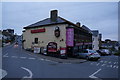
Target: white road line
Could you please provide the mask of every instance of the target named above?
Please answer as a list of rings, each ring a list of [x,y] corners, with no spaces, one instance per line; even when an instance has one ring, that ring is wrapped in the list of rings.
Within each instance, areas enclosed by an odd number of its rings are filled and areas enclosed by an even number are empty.
[[[113,63],[116,64],[116,62]]]
[[[12,56],[12,58],[17,58],[17,56]]]
[[[22,78],[32,78],[33,74],[30,70],[24,67],[20,67],[25,70],[29,73],[30,76],[25,76]]]
[[[0,80],[6,76],[7,75],[7,71],[0,69]]]
[[[3,55],[3,57],[8,57],[8,53],[4,54],[6,55]]]
[[[43,60],[45,59],[41,59],[39,60]]]
[[[103,64],[100,66],[105,66],[107,64]]]
[[[22,59],[26,59],[26,57],[19,57]]]
[[[113,66],[113,68],[118,68],[118,66]]]
[[[27,58],[30,59],[36,59],[34,58]]]
[[[97,66],[101,63],[97,63],[96,66]]]
[[[100,70],[101,72],[101,69],[98,70],[88,77],[92,78],[96,78],[99,80],[100,80],[102,79],[98,79],[99,78],[93,75],[97,74]]]

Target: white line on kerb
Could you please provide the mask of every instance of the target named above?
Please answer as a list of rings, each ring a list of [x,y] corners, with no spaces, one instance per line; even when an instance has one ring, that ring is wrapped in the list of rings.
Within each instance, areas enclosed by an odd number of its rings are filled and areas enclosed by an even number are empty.
[[[98,78],[99,77],[93,76],[96,74],[100,71],[102,70],[100,69],[98,70],[88,77],[93,78],[97,78],[97,80],[103,80]]]
[[[32,78],[33,74],[30,70],[24,67],[20,67],[25,70],[29,73],[30,76],[25,76],[22,78]]]

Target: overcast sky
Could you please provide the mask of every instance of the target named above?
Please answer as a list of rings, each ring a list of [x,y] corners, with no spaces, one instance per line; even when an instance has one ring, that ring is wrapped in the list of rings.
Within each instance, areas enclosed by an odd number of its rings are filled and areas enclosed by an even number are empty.
[[[50,10],[52,10],[57,9],[58,11],[59,16],[60,16],[74,23],[79,22],[82,24],[80,25],[85,25],[92,30],[99,30],[99,32],[103,34],[102,35],[103,40],[108,39],[108,38],[112,40],[118,40],[118,3],[116,2],[33,2],[3,2],[2,5],[2,28],[4,29],[11,28],[15,30],[15,33],[20,34],[22,34],[23,27],[27,26],[36,22],[44,19],[50,17]]]

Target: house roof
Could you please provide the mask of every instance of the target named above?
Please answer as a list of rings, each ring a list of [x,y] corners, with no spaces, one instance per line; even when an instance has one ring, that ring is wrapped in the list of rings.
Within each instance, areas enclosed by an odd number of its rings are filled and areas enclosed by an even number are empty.
[[[46,26],[44,25],[49,25],[58,24],[65,23],[67,22],[60,17],[58,17],[56,22],[52,22],[50,18],[47,18],[41,21],[39,21],[35,23],[28,26],[24,27],[24,29],[32,28]]]
[[[24,29],[28,29],[37,27],[41,27],[50,25],[59,24],[64,24],[65,23],[73,25],[77,27],[78,29],[78,27],[84,31],[88,31],[89,32],[88,30],[84,29],[81,27],[80,27],[77,25],[59,16],[58,18],[57,16],[57,21],[56,22],[52,22],[50,18],[47,18],[41,21],[39,21],[33,24],[29,25],[25,27],[24,28]]]
[[[93,36],[98,36],[99,35],[99,31],[97,30],[92,30],[92,31]]]

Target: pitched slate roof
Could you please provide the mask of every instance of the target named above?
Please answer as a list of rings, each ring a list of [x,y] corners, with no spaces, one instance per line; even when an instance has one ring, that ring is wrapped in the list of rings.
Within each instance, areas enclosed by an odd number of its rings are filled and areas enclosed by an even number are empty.
[[[80,27],[77,25],[59,16],[58,15],[57,20],[56,22],[52,22],[50,18],[47,18],[41,21],[39,21],[35,23],[28,26],[24,27],[24,29],[28,29],[37,27],[41,27],[50,25],[59,24],[64,24],[65,23],[76,26],[76,28],[78,28],[82,30],[82,31],[86,31],[89,32],[89,31],[81,27]],[[75,28],[75,27],[74,26],[74,28]]]
[[[52,22],[50,18],[45,19],[41,21],[39,21],[26,27],[23,28],[25,29],[30,28],[39,27],[47,25],[58,24],[64,23],[68,22],[64,20],[60,17],[58,17],[56,22]]]

